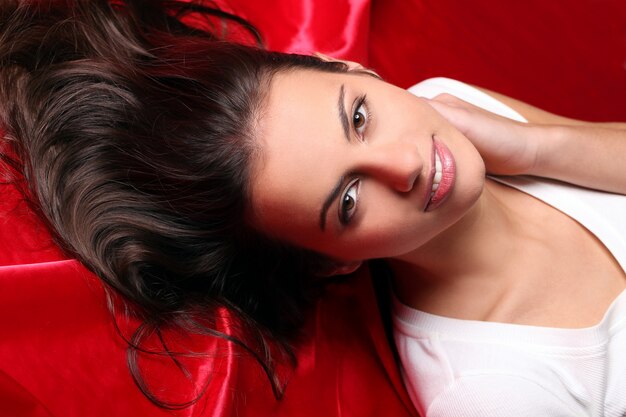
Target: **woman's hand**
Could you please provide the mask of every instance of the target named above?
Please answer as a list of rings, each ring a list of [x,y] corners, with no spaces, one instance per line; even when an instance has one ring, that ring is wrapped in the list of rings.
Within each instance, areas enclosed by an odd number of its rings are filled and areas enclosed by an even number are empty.
[[[485,161],[487,171],[493,174],[506,175],[516,175],[525,174],[555,179],[590,188],[622,194],[626,194],[626,131],[623,123],[595,123],[576,121],[554,116],[524,123],[517,122],[491,113],[448,94],[442,94],[429,101],[432,106],[473,142]]]
[[[448,94],[441,94],[428,102],[453,125],[465,135],[477,148],[484,160],[488,173],[503,175],[518,175],[531,173],[537,162],[538,144],[538,139],[541,135],[536,126],[514,121],[487,111]]]

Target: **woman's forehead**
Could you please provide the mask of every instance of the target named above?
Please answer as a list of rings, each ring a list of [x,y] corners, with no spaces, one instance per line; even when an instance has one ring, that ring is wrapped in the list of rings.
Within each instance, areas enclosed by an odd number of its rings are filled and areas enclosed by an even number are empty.
[[[270,82],[267,106],[270,113],[278,113],[282,110],[288,110],[290,106],[304,105],[311,104],[317,100],[324,98],[334,89],[338,89],[341,84],[350,76],[344,73],[330,73],[317,70],[303,69],[297,70],[284,71],[275,75]]]
[[[314,227],[317,212],[322,203],[325,190],[332,187],[331,182],[335,174],[337,140],[342,134],[342,127],[338,117],[337,102],[344,74],[336,74],[305,70],[278,74],[272,82],[260,124],[259,137],[260,157],[253,171],[252,182],[253,207],[257,221],[274,231],[282,226],[286,228],[285,220],[289,218],[289,223],[297,223],[303,227]],[[284,224],[276,226],[275,221],[282,219]]]

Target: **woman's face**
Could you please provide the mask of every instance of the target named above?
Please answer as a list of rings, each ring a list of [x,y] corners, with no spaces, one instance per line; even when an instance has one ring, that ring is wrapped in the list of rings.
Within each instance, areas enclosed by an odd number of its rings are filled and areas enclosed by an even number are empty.
[[[368,75],[355,73],[339,74],[305,70],[297,70],[277,74],[272,81],[267,101],[259,123],[260,152],[252,173],[252,222],[257,229],[269,235],[341,260],[359,260],[401,256],[436,238],[465,214],[480,196],[484,182],[484,164],[474,146],[423,99]]]

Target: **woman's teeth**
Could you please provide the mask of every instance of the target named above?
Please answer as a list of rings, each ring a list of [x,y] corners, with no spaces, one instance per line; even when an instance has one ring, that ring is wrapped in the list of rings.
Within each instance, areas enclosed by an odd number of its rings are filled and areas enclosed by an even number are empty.
[[[442,164],[439,156],[437,152],[435,150],[435,173],[432,185],[430,197],[432,198],[434,195],[439,186],[439,184],[442,178]]]

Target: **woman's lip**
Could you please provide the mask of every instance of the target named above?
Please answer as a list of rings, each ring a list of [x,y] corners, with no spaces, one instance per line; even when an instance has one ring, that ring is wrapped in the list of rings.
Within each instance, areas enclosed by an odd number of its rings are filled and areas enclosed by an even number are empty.
[[[427,195],[424,211],[432,211],[439,207],[448,197],[454,185],[456,176],[456,165],[453,155],[445,144],[433,136],[433,146],[431,171],[426,191]],[[432,186],[434,181],[435,171],[435,151],[439,157],[442,166],[441,179],[437,189],[432,195]]]

